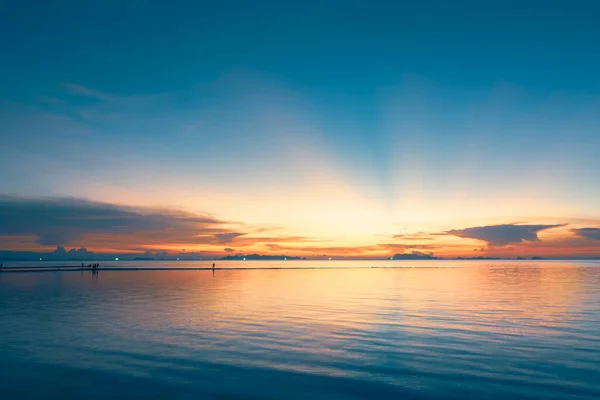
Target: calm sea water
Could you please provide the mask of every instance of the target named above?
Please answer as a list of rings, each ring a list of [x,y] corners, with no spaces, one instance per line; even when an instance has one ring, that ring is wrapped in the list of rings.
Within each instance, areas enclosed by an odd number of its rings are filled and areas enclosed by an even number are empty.
[[[283,269],[177,270],[70,272],[0,273],[0,399],[46,398],[111,399],[149,398],[190,399],[393,399],[401,398],[600,399],[600,262],[453,262],[437,261],[384,264],[305,262],[299,266],[334,265],[336,269]],[[345,266],[408,266],[441,268],[338,268]],[[282,266],[282,262],[253,262],[253,268]],[[223,269],[241,265],[230,262]]]

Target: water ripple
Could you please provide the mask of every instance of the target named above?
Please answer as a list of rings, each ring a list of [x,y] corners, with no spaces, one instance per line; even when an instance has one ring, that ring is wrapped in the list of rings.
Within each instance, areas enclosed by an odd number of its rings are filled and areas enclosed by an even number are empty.
[[[495,264],[468,268],[284,270],[173,271],[101,271],[98,276],[75,272],[50,272],[43,274],[9,274],[0,276],[0,390],[11,398],[124,398],[333,399],[388,398],[591,399],[600,398],[600,267],[591,263],[547,264],[520,266]]]

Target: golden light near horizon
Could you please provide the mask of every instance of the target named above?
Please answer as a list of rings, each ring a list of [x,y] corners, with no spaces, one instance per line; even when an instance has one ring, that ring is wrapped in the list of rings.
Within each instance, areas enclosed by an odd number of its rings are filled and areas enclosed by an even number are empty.
[[[595,98],[567,84],[578,77],[578,73],[529,87],[520,73],[507,80],[503,72],[490,67],[490,80],[476,74],[453,74],[454,68],[435,68],[427,73],[400,64],[380,73],[352,76],[346,62],[339,64],[335,74],[319,75],[303,57],[277,73],[230,65],[203,76],[203,68],[192,68],[196,73],[146,80],[143,75],[128,74],[135,83],[114,79],[100,79],[104,74],[43,77],[56,71],[49,67],[35,73],[43,84],[29,100],[15,98],[2,108],[11,137],[0,166],[15,171],[0,182],[7,197],[5,215],[21,215],[21,219],[0,232],[1,245],[10,250],[50,251],[59,247],[123,253],[196,251],[225,256],[232,251],[271,254],[286,250],[290,255],[388,258],[398,252],[431,252],[441,257],[497,255],[599,256],[600,248],[596,234],[576,229],[600,229],[598,173],[598,112]],[[87,228],[98,215],[66,218],[59,203],[68,208],[73,200],[90,201],[92,207],[134,213],[139,220],[133,229],[126,217]],[[506,225],[550,225],[567,224],[564,228],[542,229],[498,241],[498,232],[456,237],[446,232]],[[20,214],[16,199],[38,201],[39,210],[28,209],[31,220]],[[423,232],[431,236],[417,240],[403,240],[399,236]],[[220,233],[242,234],[226,241],[215,238]],[[54,215],[40,213],[47,203],[55,206]],[[529,78],[543,80],[551,71],[544,67],[544,73]],[[182,222],[184,218],[197,218],[197,223]],[[361,70],[368,71],[389,63],[378,64]],[[37,86],[28,79],[23,87]],[[369,57],[354,62],[369,64]],[[166,69],[155,70],[159,78]],[[52,232],[52,225],[65,232]],[[430,60],[422,65],[438,65]]]

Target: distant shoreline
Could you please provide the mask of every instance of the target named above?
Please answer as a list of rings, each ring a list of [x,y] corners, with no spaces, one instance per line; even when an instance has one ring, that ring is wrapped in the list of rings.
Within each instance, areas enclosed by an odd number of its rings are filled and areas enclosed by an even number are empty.
[[[42,260],[22,259],[16,259],[6,258],[0,261],[6,263],[59,263],[63,262],[68,263],[86,264],[93,263],[108,263],[121,262],[132,263],[191,262],[202,262],[206,263],[221,262],[254,262],[258,261],[265,262],[285,261],[294,262],[314,262],[318,261],[327,262],[346,262],[357,261],[366,262],[370,261],[377,262],[404,261],[404,262],[459,261],[600,261],[600,257],[584,258],[548,258],[544,257],[528,258],[465,258],[461,257],[455,258],[437,258],[396,258],[392,259],[388,258],[336,258],[328,259],[324,258],[300,259],[291,258],[283,259],[125,259],[119,258],[119,260],[98,258],[82,259],[46,259]],[[65,267],[73,267],[78,265],[65,265]]]
[[[81,265],[44,265],[5,266],[0,270],[0,274],[5,273],[24,273],[47,272],[88,272],[95,273],[99,271],[225,271],[229,270],[233,271],[250,270],[330,270],[353,269],[422,269],[429,268],[433,269],[482,267],[487,265],[474,265],[470,263],[460,263],[452,265],[424,265],[417,262],[411,265],[375,265],[361,266],[363,265],[333,266],[324,265],[316,266],[265,266],[247,267],[229,266],[225,267],[221,266],[213,268],[211,266],[195,267],[178,267],[128,266],[108,265],[104,266],[100,265],[99,269],[93,270],[86,265],[82,269]],[[562,260],[558,259],[548,260],[453,260],[394,260],[397,261],[513,261],[511,262],[520,261],[531,261],[543,263],[547,261],[554,262],[560,261],[569,262],[580,261],[578,262],[600,261],[596,259],[578,260]],[[385,260],[330,260],[334,261],[387,261]],[[312,260],[315,261],[330,261],[328,260]]]
[[[442,266],[419,266],[415,267],[411,266],[363,266],[331,267],[324,266],[320,267],[249,267],[245,268],[235,267],[228,268],[218,267],[191,267],[187,268],[183,267],[113,267],[101,267],[95,271],[88,268],[75,267],[71,266],[58,267],[54,266],[46,267],[4,267],[0,273],[55,272],[84,272],[113,271],[229,271],[252,270],[331,270],[354,269],[400,269],[423,268],[450,268]]]

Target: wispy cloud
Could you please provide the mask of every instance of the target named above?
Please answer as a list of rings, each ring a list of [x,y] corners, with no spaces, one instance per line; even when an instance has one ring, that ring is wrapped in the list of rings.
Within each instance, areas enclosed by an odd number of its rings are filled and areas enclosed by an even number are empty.
[[[119,102],[119,97],[108,94],[101,91],[92,89],[79,84],[71,83],[63,83],[65,88],[72,93],[86,97],[94,99],[113,103],[114,102]]]
[[[416,232],[418,233],[408,234],[398,234],[393,236],[394,239],[406,240],[411,241],[430,240],[434,240],[434,238],[430,234],[423,232]]]
[[[237,237],[245,235],[245,233],[235,232],[231,232],[227,233],[218,233],[214,235],[216,239],[217,239],[219,243],[223,244],[232,242]]]
[[[403,251],[407,250],[416,251],[415,249],[424,250],[433,250],[439,248],[438,246],[429,245],[407,244],[378,244],[359,246],[329,246],[316,244],[311,246],[301,246],[289,244],[273,243],[268,243],[263,245],[270,250],[282,250],[286,251],[306,253],[351,256],[367,256],[371,255],[379,257],[387,257],[388,252],[393,252],[401,250]]]
[[[280,243],[305,243],[309,242],[322,244],[327,242],[330,240],[323,239],[319,239],[301,236],[275,236],[261,237],[245,236],[239,239],[236,239],[236,246],[240,247],[243,246],[253,246],[257,244]]]
[[[379,245],[383,248],[391,250],[408,249],[435,249],[439,248],[439,245],[419,244],[402,244],[392,243],[388,243]]]

